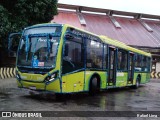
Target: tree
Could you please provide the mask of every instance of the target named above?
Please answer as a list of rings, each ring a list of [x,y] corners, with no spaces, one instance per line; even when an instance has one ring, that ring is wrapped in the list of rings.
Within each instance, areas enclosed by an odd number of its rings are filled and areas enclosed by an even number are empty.
[[[21,30],[22,28],[35,24],[43,23],[48,22],[52,20],[53,16],[57,14],[57,0],[1,0],[0,3],[0,22],[0,45],[4,46],[2,47],[6,46],[6,44],[9,33],[13,32],[17,32]]]

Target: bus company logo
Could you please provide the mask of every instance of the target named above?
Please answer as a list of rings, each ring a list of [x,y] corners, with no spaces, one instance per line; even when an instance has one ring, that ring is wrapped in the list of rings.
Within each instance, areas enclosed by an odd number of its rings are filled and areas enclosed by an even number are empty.
[[[39,37],[38,42],[46,42],[47,41],[46,38],[40,38]]]
[[[11,112],[2,112],[2,117],[11,117]]]

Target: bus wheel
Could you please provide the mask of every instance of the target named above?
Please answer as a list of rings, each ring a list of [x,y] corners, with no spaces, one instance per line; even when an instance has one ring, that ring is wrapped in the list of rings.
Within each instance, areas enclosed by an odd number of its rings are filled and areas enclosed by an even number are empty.
[[[98,78],[95,76],[94,75],[91,79],[90,83],[89,94],[92,95],[93,95],[99,92],[100,90],[100,88],[99,83],[100,85],[99,81],[100,82]]]
[[[66,94],[56,93],[55,96],[56,96],[56,100],[65,100],[69,95],[70,94]]]
[[[64,95],[62,94],[56,93],[55,95],[57,100],[58,99],[59,101],[59,99],[63,99]]]
[[[140,84],[140,78],[138,77],[136,81],[136,84],[132,87],[135,89],[139,88]]]

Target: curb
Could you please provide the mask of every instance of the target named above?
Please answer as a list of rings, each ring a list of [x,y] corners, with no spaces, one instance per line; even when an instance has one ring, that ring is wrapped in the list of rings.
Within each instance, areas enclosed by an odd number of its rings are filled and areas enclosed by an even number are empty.
[[[1,79],[12,78],[16,76],[16,69],[12,67],[2,67],[4,68],[0,68],[0,77]]]

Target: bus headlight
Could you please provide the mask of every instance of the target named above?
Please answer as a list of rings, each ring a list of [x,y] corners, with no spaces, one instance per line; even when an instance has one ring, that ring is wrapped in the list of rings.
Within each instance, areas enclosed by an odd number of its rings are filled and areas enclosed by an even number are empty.
[[[55,72],[54,73],[50,75],[45,78],[45,82],[50,82],[54,80],[58,77],[58,72],[59,71]]]

